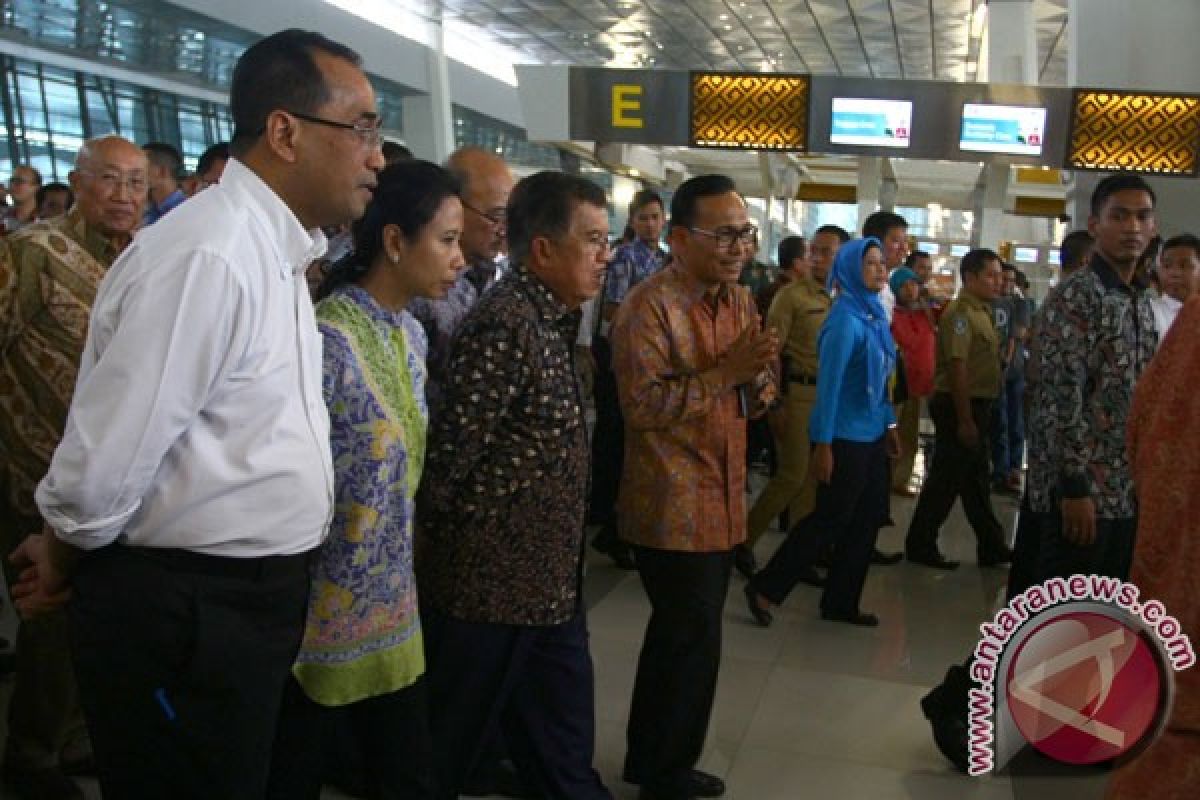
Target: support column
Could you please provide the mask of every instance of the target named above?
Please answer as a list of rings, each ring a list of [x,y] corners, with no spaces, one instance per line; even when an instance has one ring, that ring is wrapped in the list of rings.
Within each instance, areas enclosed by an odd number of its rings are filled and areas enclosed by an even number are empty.
[[[864,222],[869,215],[879,209],[880,193],[882,177],[882,163],[883,159],[879,157],[858,156],[858,183],[857,187],[858,221],[857,226],[860,231]]]
[[[1200,73],[1200,48],[1196,48],[1195,35],[1200,28],[1200,4],[1192,0],[1157,0],[1153,3],[1131,3],[1126,0],[1070,0],[1068,11],[1068,80],[1070,85],[1190,93],[1196,90],[1195,76]],[[1159,229],[1164,238],[1184,232],[1199,232],[1194,210],[1200,205],[1200,182],[1191,177],[1150,177],[1149,181],[1157,193]],[[1085,227],[1089,212],[1090,193],[1103,174],[1078,172],[1067,203],[1072,229]]]
[[[429,90],[428,94],[403,97],[402,106],[405,142],[417,158],[443,163],[456,148],[447,60],[444,45],[444,29],[441,18],[441,12],[437,10],[435,19],[429,24],[434,36],[434,44],[425,50]]]
[[[1010,179],[1010,170],[1007,165],[989,164],[981,171],[979,180],[974,193],[974,223],[971,235],[971,244],[973,248],[983,247],[995,250],[1004,235],[1004,211]]]

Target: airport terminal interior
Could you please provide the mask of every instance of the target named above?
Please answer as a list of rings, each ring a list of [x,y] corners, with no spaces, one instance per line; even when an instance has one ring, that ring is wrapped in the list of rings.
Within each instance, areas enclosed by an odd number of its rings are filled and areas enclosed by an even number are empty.
[[[1063,236],[1087,225],[1089,195],[1105,173],[1128,170],[1144,174],[1157,193],[1161,237],[1198,232],[1200,121],[1198,0],[354,0],[0,0],[1,180],[31,165],[46,183],[67,181],[82,142],[107,133],[177,147],[189,175],[206,149],[231,138],[230,80],[238,56],[261,37],[292,26],[318,31],[359,51],[376,94],[383,138],[406,146],[416,158],[442,163],[459,147],[475,146],[501,156],[517,178],[552,168],[584,176],[605,189],[611,235],[620,236],[635,192],[653,188],[666,202],[687,178],[717,172],[733,178],[759,231],[755,259],[770,281],[780,240],[833,224],[857,235],[870,213],[891,210],[907,221],[907,248],[931,254],[935,292],[948,298],[960,288],[959,259],[973,248],[991,248],[1024,275],[1024,297],[1039,304],[1060,281]],[[1100,800],[1110,776],[1105,766],[1066,766],[1027,750],[990,776],[959,773],[937,750],[919,701],[974,649],[984,622],[1004,603],[1007,568],[977,565],[972,528],[957,505],[941,534],[941,553],[963,564],[951,572],[907,562],[870,566],[861,607],[879,617],[878,627],[857,627],[820,619],[817,589],[799,586],[765,630],[751,619],[737,572],[727,595],[717,695],[699,768],[725,779],[727,798],[750,800],[861,798],[865,800]],[[621,780],[626,727],[639,651],[651,608],[637,575],[587,547],[584,589],[595,674],[596,768],[615,798],[638,798],[638,788]],[[0,608],[0,713],[8,707],[17,616],[7,600]],[[892,494],[890,524],[879,532],[878,550],[902,552],[916,497]],[[996,492],[991,499],[1010,545],[1020,515],[1019,493]],[[935,428],[926,414],[911,487],[919,490]],[[770,479],[765,456],[748,470],[747,508]],[[761,566],[785,538],[774,523],[754,548]],[[95,778],[77,779],[87,798],[101,797]],[[324,798],[351,796],[327,787]]]

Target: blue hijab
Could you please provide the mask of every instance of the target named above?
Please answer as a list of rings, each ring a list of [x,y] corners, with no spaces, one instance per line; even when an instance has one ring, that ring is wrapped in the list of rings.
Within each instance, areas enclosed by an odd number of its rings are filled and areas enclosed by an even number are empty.
[[[818,342],[832,326],[846,325],[854,320],[867,330],[867,391],[870,400],[887,399],[887,384],[896,362],[896,350],[885,310],[879,298],[879,290],[869,290],[863,282],[862,271],[866,250],[872,245],[882,250],[881,242],[875,236],[850,241],[839,247],[826,287],[831,290],[836,283],[838,293],[820,333]]]

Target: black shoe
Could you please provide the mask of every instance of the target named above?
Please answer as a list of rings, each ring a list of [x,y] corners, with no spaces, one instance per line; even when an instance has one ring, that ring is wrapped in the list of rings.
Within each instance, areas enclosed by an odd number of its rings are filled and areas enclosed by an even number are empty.
[[[871,563],[877,565],[894,565],[900,562],[903,558],[903,554],[898,552],[886,554],[877,549],[874,549],[871,558]]]
[[[634,561],[632,551],[629,545],[605,531],[601,531],[591,540],[591,546],[596,550],[612,559],[617,567],[624,570],[632,570],[637,568]]]
[[[865,627],[877,627],[879,624],[879,618],[874,614],[862,612],[861,611],[847,614],[843,613],[828,612],[823,610],[821,613],[821,619],[828,621],[842,622],[853,625]]]
[[[759,595],[755,590],[752,583],[747,582],[744,587],[743,592],[747,602],[748,609],[755,623],[761,627],[769,627],[773,621],[773,615],[770,610],[762,608],[758,602]]]
[[[939,552],[935,552],[930,554],[907,554],[906,558],[910,562],[946,571],[958,569],[960,562],[947,559]]]
[[[734,546],[733,551],[733,563],[735,568],[746,580],[750,580],[758,569],[755,556],[748,544],[743,543]]]
[[[642,800],[692,800],[692,798],[715,798],[724,795],[726,788],[724,781],[716,776],[692,768],[681,784],[658,785],[646,782],[638,796]]]
[[[930,724],[935,744],[942,755],[954,765],[961,773],[968,772],[968,725],[965,716],[948,711],[939,701],[939,696],[944,690],[944,685],[938,687],[922,698],[920,702],[923,713]]]
[[[6,791],[3,796],[19,800],[84,800],[84,795],[79,786],[56,767],[34,768],[15,768],[5,765],[2,775],[2,782]]]
[[[980,567],[993,567],[1011,563],[1013,558],[1013,551],[1006,546],[1002,546],[994,550],[990,550],[984,554],[980,554],[977,559]]]

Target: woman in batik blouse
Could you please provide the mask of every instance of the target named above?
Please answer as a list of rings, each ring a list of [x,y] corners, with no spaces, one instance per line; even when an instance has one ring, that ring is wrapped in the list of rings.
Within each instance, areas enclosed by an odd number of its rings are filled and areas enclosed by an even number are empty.
[[[380,173],[373,200],[354,229],[355,252],[336,266],[321,287],[316,314],[324,346],[324,394],[330,418],[336,501],[328,537],[314,560],[312,586],[303,639],[285,696],[275,748],[270,797],[318,798],[322,780],[331,768],[328,752],[358,752],[365,762],[363,791],[370,798],[432,798],[429,767],[431,760],[424,682],[425,661],[413,566],[413,504],[424,461],[427,415],[424,393],[426,338],[418,322],[404,309],[414,297],[444,297],[465,264],[458,243],[464,217],[457,182],[447,171],[426,161],[397,163]]]

